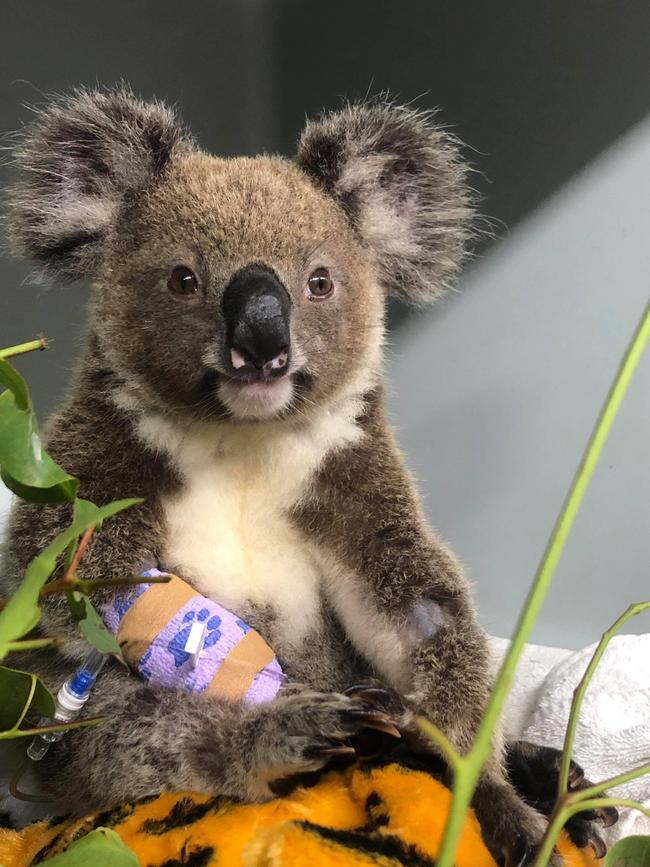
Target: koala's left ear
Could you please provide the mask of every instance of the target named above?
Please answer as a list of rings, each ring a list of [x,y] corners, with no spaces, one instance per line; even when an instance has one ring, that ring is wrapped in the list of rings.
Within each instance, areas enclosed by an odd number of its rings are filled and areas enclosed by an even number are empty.
[[[467,167],[460,158],[457,147],[449,135],[432,124],[428,114],[382,102],[350,106],[307,123],[298,145],[298,162],[307,173],[340,203],[361,239],[375,254],[382,280],[388,292],[415,302],[425,302],[440,294],[457,271],[464,255],[472,214],[471,199],[466,182]]]

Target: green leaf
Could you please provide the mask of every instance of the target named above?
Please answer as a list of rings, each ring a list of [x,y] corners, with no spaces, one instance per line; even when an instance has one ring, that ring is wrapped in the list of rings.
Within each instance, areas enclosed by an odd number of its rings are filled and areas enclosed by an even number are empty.
[[[43,448],[38,429],[38,425],[25,382],[15,369],[5,360],[0,357],[0,384],[7,388],[0,396],[0,476],[7,487],[23,499],[34,502],[61,502],[74,500],[79,484],[78,480],[67,473],[53,461]]]
[[[73,603],[70,607],[73,617],[79,621],[80,630],[89,643],[102,653],[113,654],[121,656],[121,649],[115,637],[106,627],[86,594],[76,591],[72,591]],[[81,617],[77,616],[81,610]]]
[[[75,621],[81,621],[86,615],[86,608],[84,598],[82,593],[75,591],[68,591],[66,594],[66,598],[71,615]]]
[[[54,539],[29,565],[22,582],[14,594],[0,613],[0,660],[6,655],[10,642],[23,636],[37,624],[40,617],[40,608],[38,602],[39,592],[56,567],[58,557],[65,552],[70,543],[75,541],[89,527],[97,526],[100,522],[133,505],[140,503],[141,499],[133,498],[113,502],[99,508],[86,501],[77,500],[81,504],[71,525]]]
[[[27,386],[24,380],[11,364],[0,358],[0,384],[6,387],[14,396],[16,404],[20,410],[25,410],[32,408]]]
[[[66,851],[42,862],[49,867],[96,867],[138,867],[140,861],[115,832],[107,828],[98,828],[70,845]]]
[[[55,709],[53,697],[35,675],[29,673],[0,666],[0,733],[8,735],[19,727],[31,706],[37,709],[42,717],[52,717]]]
[[[646,836],[629,836],[618,841],[608,853],[604,863],[604,867],[650,867],[650,837]]]

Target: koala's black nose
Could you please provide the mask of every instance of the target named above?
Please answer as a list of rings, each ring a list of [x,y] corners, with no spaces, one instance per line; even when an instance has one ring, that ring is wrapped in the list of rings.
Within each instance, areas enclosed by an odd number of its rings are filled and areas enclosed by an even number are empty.
[[[286,372],[290,357],[290,312],[291,302],[287,291],[273,271],[262,266],[250,266],[237,274],[225,290],[223,301],[223,310],[226,333],[225,362],[229,373],[236,376],[248,377],[252,374],[270,376],[279,376]]]

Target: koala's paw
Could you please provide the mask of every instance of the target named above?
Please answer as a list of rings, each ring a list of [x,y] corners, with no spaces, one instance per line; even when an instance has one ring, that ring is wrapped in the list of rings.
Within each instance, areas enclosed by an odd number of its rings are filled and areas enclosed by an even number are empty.
[[[561,751],[520,741],[508,745],[506,758],[508,776],[522,798],[539,812],[546,816],[550,815],[556,801],[561,760]],[[614,808],[609,807],[596,810],[584,811],[573,816],[566,824],[565,830],[574,845],[581,848],[591,846],[597,858],[603,858],[607,851],[606,845],[598,832],[598,826],[609,827],[618,820],[618,811]],[[593,783],[586,779],[582,768],[575,762],[571,760],[568,781],[569,791],[576,791],[590,787]]]
[[[319,770],[335,758],[355,756],[354,740],[369,730],[398,740],[400,734],[389,714],[359,696],[347,696],[342,694],[303,691],[280,697],[268,705],[255,723],[257,748],[263,750],[260,759],[264,787],[270,787],[275,780]]]
[[[473,807],[481,828],[482,837],[493,858],[500,867],[529,867],[533,865],[547,826],[546,818],[523,801],[515,790],[507,782],[489,781],[480,782],[473,799]],[[562,867],[564,861],[559,854],[555,853],[549,862],[549,867]]]

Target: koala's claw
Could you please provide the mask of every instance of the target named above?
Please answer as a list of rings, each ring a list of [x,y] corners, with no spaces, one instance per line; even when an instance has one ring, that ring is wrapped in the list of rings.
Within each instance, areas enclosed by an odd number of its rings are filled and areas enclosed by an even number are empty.
[[[366,683],[353,685],[344,691],[344,695],[360,697],[369,704],[381,703],[382,704],[392,699],[392,693],[387,688]]]
[[[569,770],[568,783],[569,789],[573,789],[578,788],[585,778],[584,770],[573,760],[571,760]]]
[[[323,745],[317,745],[310,747],[305,750],[305,754],[307,758],[322,759],[326,761],[343,756],[352,756],[356,754],[354,747],[342,744],[338,745],[325,744]]]
[[[619,818],[619,813],[617,809],[612,807],[607,807],[601,808],[595,811],[596,817],[602,824],[606,828],[607,828],[615,824]]]
[[[504,850],[504,867],[526,867],[531,861],[531,850],[522,836],[518,835],[515,845],[508,849]]]
[[[372,707],[376,707],[387,713],[392,717],[400,717],[404,711],[404,706],[402,701],[398,694],[383,685],[377,681],[369,681],[364,683],[356,684],[345,690],[344,695],[359,699]]]
[[[594,852],[596,859],[603,859],[607,853],[607,846],[604,841],[599,835],[592,831],[589,843]]]
[[[399,730],[393,723],[388,715],[382,712],[376,711],[369,711],[361,709],[353,709],[347,713],[357,720],[361,728],[368,728],[377,730],[398,739],[402,738]]]

